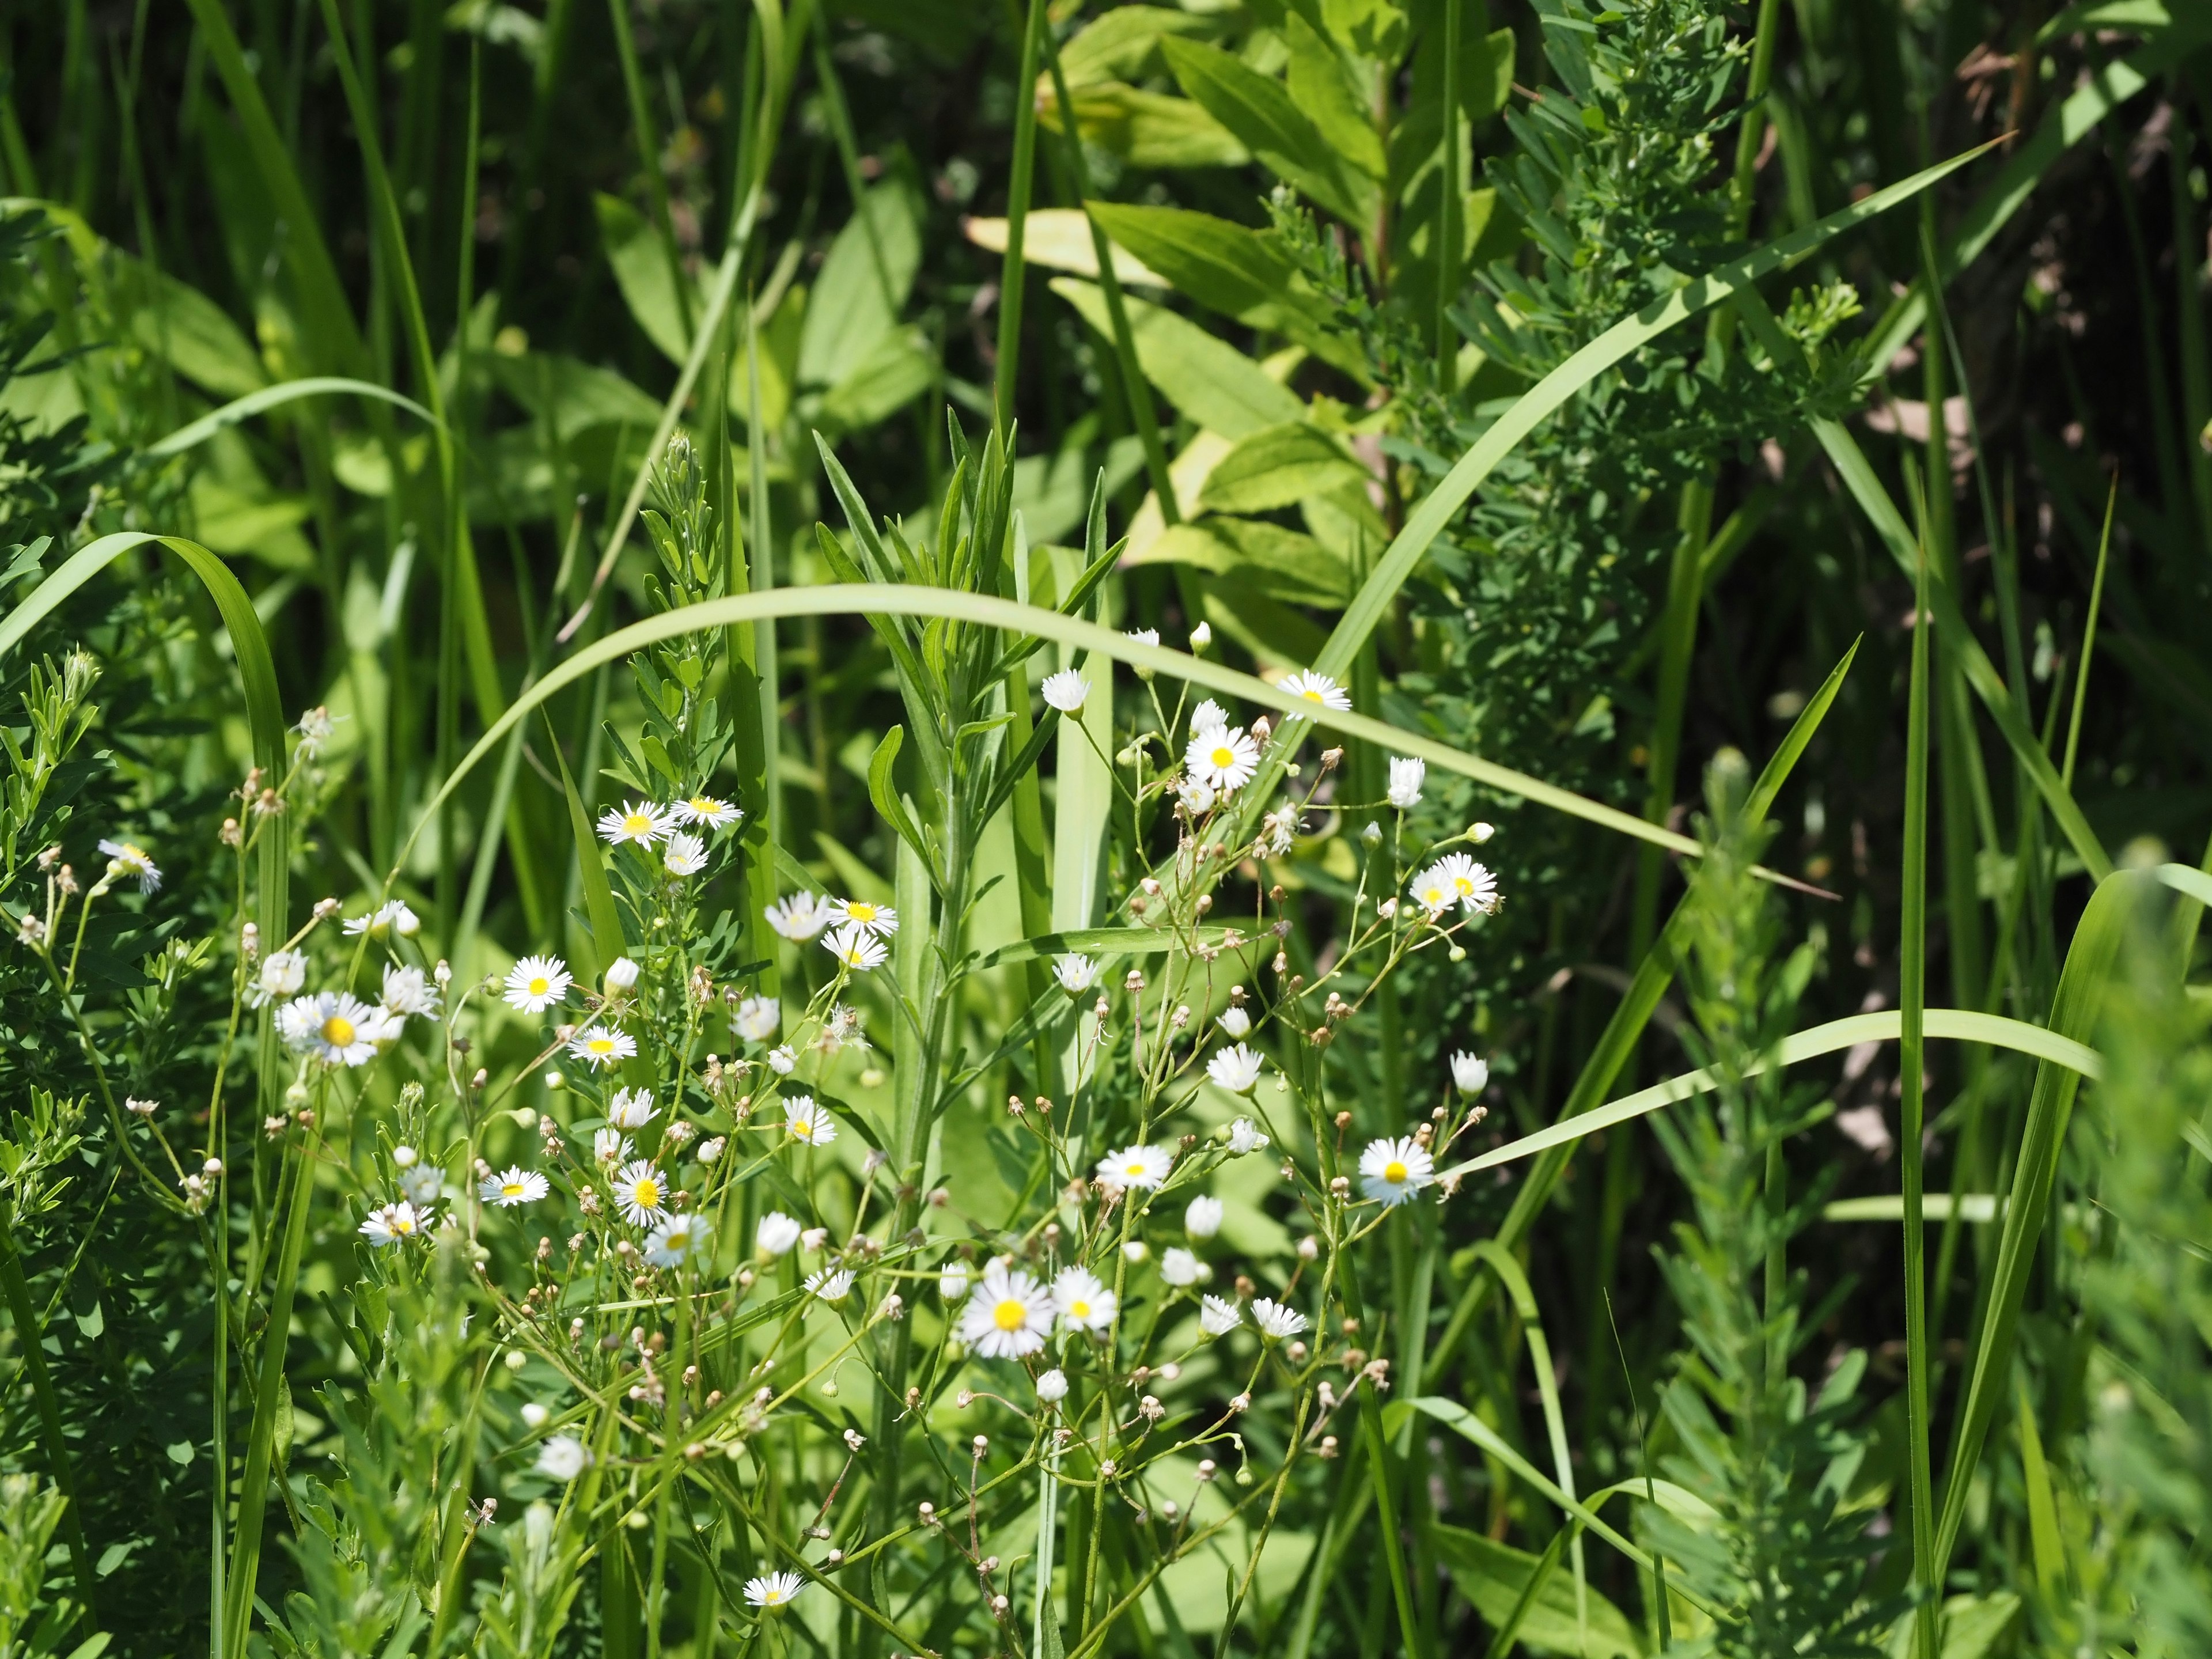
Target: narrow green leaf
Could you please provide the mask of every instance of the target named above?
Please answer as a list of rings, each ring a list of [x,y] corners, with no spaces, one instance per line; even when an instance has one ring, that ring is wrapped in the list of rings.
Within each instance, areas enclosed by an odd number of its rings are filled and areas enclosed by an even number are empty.
[[[599,975],[626,948],[621,921],[600,856],[589,811],[574,785],[560,744],[548,719],[547,725],[548,745],[556,760],[568,807],[577,853],[580,882],[592,927],[593,947],[599,959],[582,977],[596,985]]]

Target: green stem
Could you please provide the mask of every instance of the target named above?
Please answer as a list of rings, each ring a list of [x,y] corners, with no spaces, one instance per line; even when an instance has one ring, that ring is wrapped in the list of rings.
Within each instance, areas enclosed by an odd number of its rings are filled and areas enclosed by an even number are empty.
[[[1024,281],[1025,226],[1033,184],[1036,121],[1035,88],[1041,40],[1048,27],[1046,0],[1030,0],[1021,45],[1016,88],[1016,124],[1007,214],[1008,241],[1002,264],[996,356],[994,417],[1001,430],[1011,430],[1018,362]]]
[[[1899,1146],[1903,1194],[1909,1474],[1914,1568],[1921,1596],[1915,1620],[1918,1659],[1937,1659],[1937,1587],[1934,1582],[1936,1522],[1929,1440],[1923,1182],[1925,932],[1929,637],[1933,623],[1925,605],[1929,575],[1924,543],[1917,574],[1910,684],[1899,960],[1901,1099]]]
[[[94,1578],[58,1405],[43,1352],[43,1327],[38,1319],[15,1246],[14,1208],[5,1199],[0,1199],[0,1288],[16,1329],[22,1370],[31,1385],[51,1474],[68,1505],[65,1516],[69,1548],[81,1607],[80,1620],[88,1636],[96,1627],[94,1592]]]

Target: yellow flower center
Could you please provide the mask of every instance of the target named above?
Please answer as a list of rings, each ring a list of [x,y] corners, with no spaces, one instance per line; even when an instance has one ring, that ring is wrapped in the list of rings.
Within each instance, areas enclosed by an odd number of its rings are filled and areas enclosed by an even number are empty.
[[[1385,1180],[1394,1185],[1401,1184],[1408,1178],[1409,1171],[1406,1164],[1394,1159],[1385,1166],[1382,1174]]]
[[[641,814],[632,813],[626,816],[623,820],[623,827],[626,833],[632,836],[642,836],[649,833],[653,829],[653,821],[649,817]]]
[[[1078,1300],[1070,1304],[1070,1312],[1072,1316],[1078,1320],[1086,1320],[1091,1316],[1091,1304],[1086,1300]]]
[[[1474,890],[1475,884],[1469,878],[1462,876],[1455,878],[1454,886],[1455,892],[1462,896],[1471,895]]]
[[[763,1604],[768,1606],[780,1605],[784,1599],[783,1593],[780,1587],[771,1587],[763,1591]]]
[[[615,1046],[611,1039],[603,1036],[591,1038],[587,1043],[587,1048],[592,1054],[602,1055],[611,1054]]]
[[[502,1183],[501,1190],[502,1198],[520,1198],[525,1191],[524,1182],[509,1181]]]
[[[530,995],[539,996],[549,994],[550,990],[550,980],[542,975],[532,978],[528,982],[528,992]]]
[[[1227,769],[1234,764],[1236,758],[1235,750],[1227,744],[1218,744],[1212,751],[1211,758],[1212,765],[1218,769]]]
[[[1323,695],[1319,690],[1310,687],[1302,689],[1301,696],[1307,701],[1317,702],[1324,702]]]
[[[352,1045],[357,1037],[355,1024],[344,1017],[334,1015],[325,1020],[321,1029],[324,1040],[332,1047],[342,1048]]]
[[[864,923],[874,921],[878,915],[877,907],[866,903],[848,902],[846,908],[848,916],[853,921]]]
[[[713,814],[720,810],[720,803],[706,797],[693,797],[687,804],[694,812],[703,816]]]
[[[1028,1322],[1028,1310],[1026,1304],[1018,1299],[1009,1297],[1000,1300],[995,1306],[994,1318],[996,1327],[1002,1331],[1012,1332],[1024,1328]]]
[[[648,1210],[659,1208],[660,1201],[660,1186],[657,1180],[647,1176],[635,1182],[633,1191],[634,1200],[639,1207]]]
[[[393,1213],[388,1223],[389,1231],[396,1235],[404,1236],[411,1234],[415,1229],[415,1219],[410,1213]]]
[[[1125,1173],[1132,1177],[1140,1177],[1147,1173],[1147,1165],[1141,1160],[1133,1160],[1125,1164]]]
[[[1424,889],[1421,895],[1423,902],[1430,908],[1440,908],[1446,902],[1449,896],[1446,890],[1433,884]]]

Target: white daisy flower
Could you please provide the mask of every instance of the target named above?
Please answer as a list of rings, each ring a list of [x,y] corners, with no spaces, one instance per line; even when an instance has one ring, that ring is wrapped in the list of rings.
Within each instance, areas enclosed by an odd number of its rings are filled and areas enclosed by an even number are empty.
[[[1192,1237],[1200,1239],[1212,1238],[1218,1233],[1224,1214],[1224,1206],[1219,1199],[1210,1195],[1201,1194],[1192,1199],[1186,1208],[1185,1221],[1187,1233]]]
[[[831,1304],[840,1303],[850,1291],[855,1279],[852,1271],[822,1269],[808,1275],[805,1282],[805,1288],[816,1297]]]
[[[1430,1153],[1411,1137],[1395,1139],[1385,1138],[1373,1140],[1362,1154],[1359,1166],[1364,1194],[1388,1208],[1407,1202],[1435,1179],[1433,1161]]]
[[[503,1172],[484,1177],[479,1184],[479,1198],[498,1207],[513,1207],[546,1198],[550,1186],[544,1174],[512,1165]]]
[[[538,1472],[556,1480],[565,1483],[574,1480],[594,1461],[592,1453],[580,1440],[571,1436],[561,1435],[550,1437],[541,1446],[536,1467]]]
[[[1233,1121],[1229,1128],[1227,1147],[1232,1156],[1243,1156],[1264,1149],[1270,1144],[1269,1138],[1259,1130],[1247,1119],[1240,1116]]]
[[[1116,1296],[1093,1274],[1079,1266],[1064,1268],[1054,1279],[1052,1287],[1053,1302],[1065,1328],[1087,1332],[1106,1331],[1111,1325],[1118,1305]]]
[[[109,857],[106,872],[108,878],[131,877],[137,879],[142,893],[150,894],[159,890],[161,881],[161,873],[150,857],[143,849],[133,842],[103,839],[98,842],[100,851]]]
[[[1194,1254],[1185,1247],[1169,1247],[1163,1254],[1159,1269],[1161,1279],[1170,1286],[1186,1288],[1199,1282],[1201,1276],[1201,1264]]]
[[[1240,1042],[1217,1051],[1207,1061],[1207,1075],[1214,1084],[1233,1093],[1249,1095],[1257,1085],[1265,1056]]]
[[[1212,810],[1218,799],[1216,792],[1206,784],[1187,777],[1176,787],[1177,799],[1185,811],[1194,818],[1201,816]]]
[[[1214,1295],[1207,1294],[1202,1297],[1200,1310],[1200,1326],[1207,1336],[1218,1338],[1235,1329],[1243,1323],[1242,1311],[1236,1304]]]
[[[857,922],[848,922],[837,927],[822,939],[822,945],[848,969],[867,972],[882,964],[887,958],[887,951],[877,934]]]
[[[1054,967],[1054,976],[1063,989],[1073,996],[1089,989],[1097,979],[1097,965],[1088,955],[1074,954],[1059,957]]]
[[[984,1270],[978,1292],[969,1300],[961,1317],[960,1339],[972,1350],[987,1358],[1020,1358],[1043,1348],[1054,1312],[1053,1298],[1045,1288],[1028,1274],[994,1262]]]
[[[598,833],[611,845],[629,843],[648,848],[672,834],[675,820],[672,810],[650,802],[627,802],[619,810],[610,808],[597,822]]]
[[[750,996],[742,1000],[732,1019],[732,1027],[735,1034],[748,1041],[763,1042],[775,1036],[780,1024],[780,1000],[774,997]]]
[[[1449,1066],[1455,1086],[1462,1094],[1472,1096],[1480,1094],[1486,1085],[1489,1079],[1489,1068],[1486,1060],[1471,1053],[1455,1050],[1449,1056]]]
[[[1192,713],[1189,718],[1188,729],[1193,738],[1208,732],[1226,730],[1230,725],[1230,714],[1218,703],[1209,698],[1201,702]]]
[[[532,955],[517,960],[504,981],[504,1000],[512,1006],[525,1012],[538,1013],[562,1001],[574,981],[563,961],[557,957]]]
[[[610,1000],[620,998],[632,990],[637,983],[641,972],[640,964],[625,955],[617,957],[608,964],[603,975],[603,990]]]
[[[325,992],[288,1003],[281,1024],[288,1043],[329,1064],[357,1066],[376,1058],[376,1040],[382,1032],[383,1020],[379,1011],[346,993]]]
[[[661,1222],[648,1237],[643,1253],[648,1266],[667,1268],[683,1266],[694,1253],[704,1250],[710,1230],[703,1219],[690,1215],[674,1215]]]
[[[1250,1033],[1252,1027],[1252,1020],[1247,1010],[1238,1006],[1232,1006],[1223,1012],[1217,1018],[1217,1024],[1224,1033],[1233,1040],[1240,1040]]]
[[[443,1172],[436,1166],[428,1164],[404,1169],[398,1180],[402,1196],[413,1205],[418,1212],[426,1214],[443,1192]]]
[[[859,927],[875,935],[887,938],[896,933],[898,924],[896,913],[893,907],[849,899],[837,901],[837,908],[846,922]]]
[[[744,817],[743,811],[732,804],[702,793],[674,803],[670,810],[678,821],[688,825],[702,826],[718,830],[738,823]]]
[[[683,830],[671,833],[664,849],[662,864],[668,873],[678,878],[686,878],[699,873],[708,863],[704,841],[699,836]]]
[[[788,941],[803,942],[812,939],[839,916],[836,907],[805,890],[787,896],[766,908],[763,915],[772,930]]]
[[[829,1111],[810,1097],[800,1095],[789,1097],[786,1103],[786,1130],[790,1138],[817,1146],[830,1145],[837,1138],[837,1127]]]
[[[1419,873],[1409,885],[1409,895],[1432,921],[1458,902],[1458,895],[1450,873],[1441,862]]]
[[[657,1115],[650,1090],[642,1088],[617,1090],[608,1108],[606,1115],[608,1123],[617,1128],[625,1130],[641,1128]]]
[[[1352,705],[1348,693],[1330,677],[1308,671],[1290,674],[1279,682],[1279,689],[1290,695],[1336,711],[1348,711]]]
[[[1389,782],[1386,799],[1390,805],[1400,810],[1407,810],[1419,803],[1425,778],[1425,763],[1418,757],[1392,757],[1389,763]]]
[[[1242,728],[1224,727],[1199,733],[1191,739],[1186,750],[1185,766],[1191,780],[1224,794],[1232,793],[1250,781],[1257,769],[1259,752],[1256,744]]]
[[[1307,1328],[1308,1322],[1304,1316],[1270,1298],[1261,1297],[1252,1302],[1251,1310],[1254,1322],[1265,1340],[1276,1340],[1294,1337]]]
[[[383,969],[380,1005],[387,1012],[402,1017],[412,1016],[434,1019],[440,1012],[440,995],[422,969],[387,963]]]
[[[632,1143],[616,1128],[609,1127],[598,1129],[593,1135],[593,1157],[595,1164],[610,1167],[629,1161],[633,1152]]]
[[[1042,684],[1041,691],[1044,701],[1050,707],[1064,714],[1073,714],[1079,712],[1084,706],[1089,689],[1088,683],[1074,669],[1064,669],[1047,676]]]
[[[806,1585],[799,1574],[787,1571],[781,1571],[748,1580],[744,1588],[744,1598],[751,1607],[766,1610],[788,1606]]]
[[[631,1224],[642,1227],[654,1224],[665,1210],[667,1193],[664,1176],[651,1162],[641,1159],[624,1164],[613,1181],[616,1203]]]
[[[303,987],[307,963],[304,953],[295,950],[277,950],[264,959],[253,981],[248,986],[245,997],[250,1006],[258,1009],[277,1000],[295,996]]]
[[[420,918],[401,900],[391,900],[361,916],[350,919],[343,924],[343,934],[351,937],[368,936],[380,939],[393,932],[404,937],[413,937],[420,932]]]
[[[1171,1155],[1163,1148],[1148,1145],[1134,1145],[1114,1151],[1097,1162],[1095,1176],[1101,1184],[1114,1188],[1157,1188],[1164,1183],[1171,1166]]]
[[[1065,1373],[1058,1368],[1052,1368],[1040,1374],[1036,1380],[1036,1390],[1040,1402],[1048,1407],[1056,1405],[1065,1399],[1068,1391],[1068,1383]]]
[[[357,1230],[374,1248],[383,1249],[419,1236],[427,1231],[432,1219],[428,1212],[419,1211],[414,1204],[403,1200],[372,1212]]]
[[[1161,636],[1156,629],[1139,629],[1126,631],[1126,637],[1135,642],[1150,647],[1158,647]]]
[[[757,1246],[769,1255],[780,1257],[790,1252],[798,1243],[803,1230],[799,1222],[780,1211],[772,1210],[763,1216],[757,1226]]]
[[[967,1296],[969,1286],[969,1273],[963,1264],[954,1261],[941,1267],[938,1285],[941,1298],[948,1304],[957,1303]]]
[[[790,1076],[796,1069],[796,1054],[788,1045],[781,1045],[769,1051],[766,1057],[769,1066],[780,1076]]]
[[[587,1061],[594,1069],[635,1057],[637,1052],[635,1040],[618,1028],[594,1025],[578,1034],[567,1047],[571,1056]]]
[[[1470,914],[1492,912],[1497,907],[1496,881],[1492,872],[1462,851],[1447,854],[1417,878],[1414,897],[1434,915],[1455,902]]]

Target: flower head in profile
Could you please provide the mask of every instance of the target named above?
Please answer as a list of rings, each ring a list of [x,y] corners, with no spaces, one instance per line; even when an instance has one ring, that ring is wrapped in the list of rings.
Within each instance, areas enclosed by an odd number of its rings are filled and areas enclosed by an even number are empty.
[[[1218,803],[1219,797],[1212,787],[1194,778],[1187,777],[1176,787],[1176,797],[1182,809],[1194,819],[1212,811]]]
[[[742,820],[744,812],[731,803],[702,793],[674,803],[670,811],[678,821],[686,825],[701,826],[717,830],[734,825]]]
[[[671,809],[649,802],[628,802],[619,809],[610,809],[598,820],[597,831],[610,845],[632,844],[648,848],[668,837],[673,832],[676,818]]]
[[[1202,1265],[1196,1255],[1186,1247],[1174,1246],[1163,1252],[1159,1269],[1161,1279],[1172,1287],[1185,1288],[1198,1283],[1201,1277]]]
[[[846,922],[831,930],[822,940],[823,945],[848,970],[870,971],[887,960],[887,950],[875,933],[857,922]]]
[[[1232,1156],[1243,1156],[1264,1149],[1270,1144],[1269,1138],[1245,1118],[1239,1116],[1230,1125],[1226,1146]]]
[[[550,1437],[541,1447],[537,1462],[537,1470],[553,1480],[565,1483],[574,1480],[594,1461],[592,1452],[574,1436],[559,1435]]]
[[[248,1005],[258,1009],[269,1006],[272,1002],[296,995],[303,987],[307,963],[304,953],[295,950],[277,950],[264,958],[245,994]]]
[[[410,1201],[402,1200],[373,1211],[361,1224],[357,1231],[374,1248],[381,1249],[404,1243],[426,1232],[432,1218],[428,1212],[419,1210]]]
[[[1020,1358],[1042,1349],[1055,1312],[1051,1293],[1027,1273],[994,1261],[985,1271],[976,1292],[969,1298],[961,1316],[960,1339],[972,1350],[988,1358]]]
[[[967,1296],[969,1287],[969,1273],[965,1265],[957,1261],[946,1264],[940,1270],[938,1284],[940,1297],[948,1304],[957,1303]]]
[[[899,918],[891,906],[851,899],[838,901],[836,907],[846,923],[879,937],[887,938],[896,933]]]
[[[484,1202],[501,1207],[513,1207],[545,1199],[550,1189],[548,1180],[542,1173],[512,1165],[503,1172],[485,1176],[479,1184],[479,1195]]]
[[[854,1273],[849,1270],[830,1270],[826,1268],[811,1273],[805,1281],[805,1288],[818,1299],[832,1304],[841,1303],[850,1291],[854,1282]]]
[[[1249,1095],[1258,1084],[1265,1057],[1239,1041],[1216,1052],[1207,1061],[1207,1077],[1217,1085],[1236,1094]]]
[[[820,1146],[832,1143],[837,1137],[837,1127],[829,1111],[811,1097],[799,1095],[789,1097],[786,1103],[786,1131],[789,1137],[811,1146]]]
[[[617,1027],[593,1025],[577,1035],[568,1044],[568,1052],[572,1056],[586,1061],[595,1069],[635,1057],[637,1048],[635,1038]]]
[[[1157,1146],[1139,1144],[1113,1151],[1098,1161],[1094,1173],[1099,1184],[1112,1188],[1154,1189],[1164,1183],[1171,1166],[1171,1154]]]
[[[1310,671],[1288,674],[1279,684],[1279,689],[1287,694],[1310,702],[1339,712],[1348,711],[1352,705],[1348,693],[1330,677]]]
[[[1224,1033],[1233,1040],[1240,1040],[1249,1034],[1252,1028],[1252,1021],[1249,1012],[1240,1006],[1231,1006],[1218,1017],[1217,1023]]]
[[[1425,764],[1420,758],[1392,757],[1389,763],[1389,781],[1386,798],[1390,805],[1401,811],[1409,809],[1420,803],[1425,776]]]
[[[684,1265],[693,1255],[704,1249],[710,1230],[702,1218],[689,1215],[672,1215],[661,1222],[648,1237],[643,1253],[647,1265],[667,1269]]]
[[[436,1018],[440,1012],[440,994],[422,969],[387,962],[383,969],[380,1004],[387,1012],[402,1017]]]
[[[663,851],[663,866],[671,876],[686,878],[697,874],[706,867],[707,857],[705,843],[700,836],[686,831],[675,831],[669,836]]]
[[[626,1164],[616,1175],[613,1184],[615,1200],[626,1219],[632,1224],[642,1227],[654,1224],[666,1209],[667,1190],[664,1176],[651,1162],[641,1159]]]
[[[769,1255],[779,1257],[787,1254],[798,1244],[803,1230],[799,1221],[780,1211],[771,1210],[763,1216],[757,1224],[756,1237],[757,1249]]]
[[[392,933],[411,938],[420,933],[420,918],[404,901],[395,899],[386,902],[364,915],[349,920],[343,924],[343,934],[351,937],[367,936],[381,939]]]
[[[1260,751],[1253,738],[1241,728],[1220,727],[1198,732],[1188,741],[1184,764],[1191,780],[1223,794],[1232,793],[1250,781],[1256,772]]]
[[[747,1580],[743,1593],[749,1606],[765,1610],[781,1608],[793,1602],[806,1585],[799,1574],[787,1571],[780,1571]]]
[[[1202,734],[1227,729],[1231,724],[1230,715],[1221,706],[1210,697],[1200,702],[1189,716],[1188,729],[1194,738]]]
[[[836,906],[802,889],[766,907],[763,915],[772,930],[788,941],[803,942],[812,939],[839,916]]]
[[[604,1127],[595,1132],[593,1137],[593,1161],[598,1164],[610,1168],[628,1161],[635,1151],[631,1142],[620,1130],[611,1127]]]
[[[1060,713],[1073,714],[1081,711],[1089,690],[1088,683],[1073,669],[1064,669],[1047,676],[1041,685],[1042,696],[1048,705]]]
[[[378,1040],[385,1035],[383,1012],[345,993],[325,992],[289,1002],[280,1018],[280,1029],[289,1044],[328,1064],[357,1066],[376,1058]]]
[[[618,1129],[629,1130],[643,1127],[657,1115],[651,1091],[645,1088],[617,1089],[607,1109],[606,1117],[609,1124]]]
[[[1097,963],[1087,955],[1072,954],[1057,958],[1054,969],[1054,976],[1060,987],[1071,995],[1079,994],[1090,988],[1096,981],[1098,970]]]
[[[1489,1067],[1486,1060],[1469,1052],[1455,1051],[1449,1055],[1449,1066],[1455,1086],[1462,1095],[1473,1096],[1480,1094],[1486,1085],[1489,1079]]]
[[[1389,1208],[1409,1201],[1420,1189],[1434,1182],[1434,1167],[1431,1155],[1412,1137],[1376,1139],[1363,1152],[1360,1162],[1361,1187],[1366,1196]]]
[[[768,1065],[778,1076],[789,1076],[795,1071],[797,1063],[795,1051],[786,1043],[771,1049],[766,1057]]]
[[[732,1018],[732,1029],[736,1035],[748,1041],[763,1042],[775,1036],[780,1024],[780,1000],[776,998],[755,995],[744,998]]]
[[[1077,1266],[1062,1269],[1052,1284],[1052,1299],[1064,1328],[1085,1332],[1104,1331],[1111,1326],[1118,1306],[1116,1295],[1090,1272]]]
[[[1294,1337],[1307,1328],[1308,1322],[1304,1316],[1271,1298],[1259,1297],[1251,1304],[1252,1319],[1263,1338],[1272,1341]]]
[[[519,959],[504,979],[504,1000],[513,1007],[526,1012],[537,1013],[561,1002],[574,981],[564,962],[556,956],[530,955]]]
[[[1192,1199],[1186,1208],[1185,1221],[1186,1231],[1191,1237],[1201,1239],[1212,1238],[1218,1233],[1225,1213],[1222,1200],[1211,1195],[1200,1194]]]
[[[1242,1311],[1236,1304],[1215,1295],[1207,1294],[1203,1297],[1200,1310],[1200,1327],[1209,1337],[1219,1337],[1237,1328],[1243,1322]]]
[[[1040,1403],[1048,1407],[1056,1405],[1065,1399],[1068,1391],[1068,1382],[1064,1371],[1055,1367],[1039,1374],[1036,1381],[1036,1389]]]
[[[1137,643],[1150,647],[1158,647],[1161,636],[1156,629],[1145,628],[1126,631],[1126,637]]]
[[[99,842],[99,850],[109,858],[106,873],[110,879],[134,878],[138,881],[142,893],[150,894],[159,890],[161,883],[161,873],[149,855],[135,842],[103,839]]]

